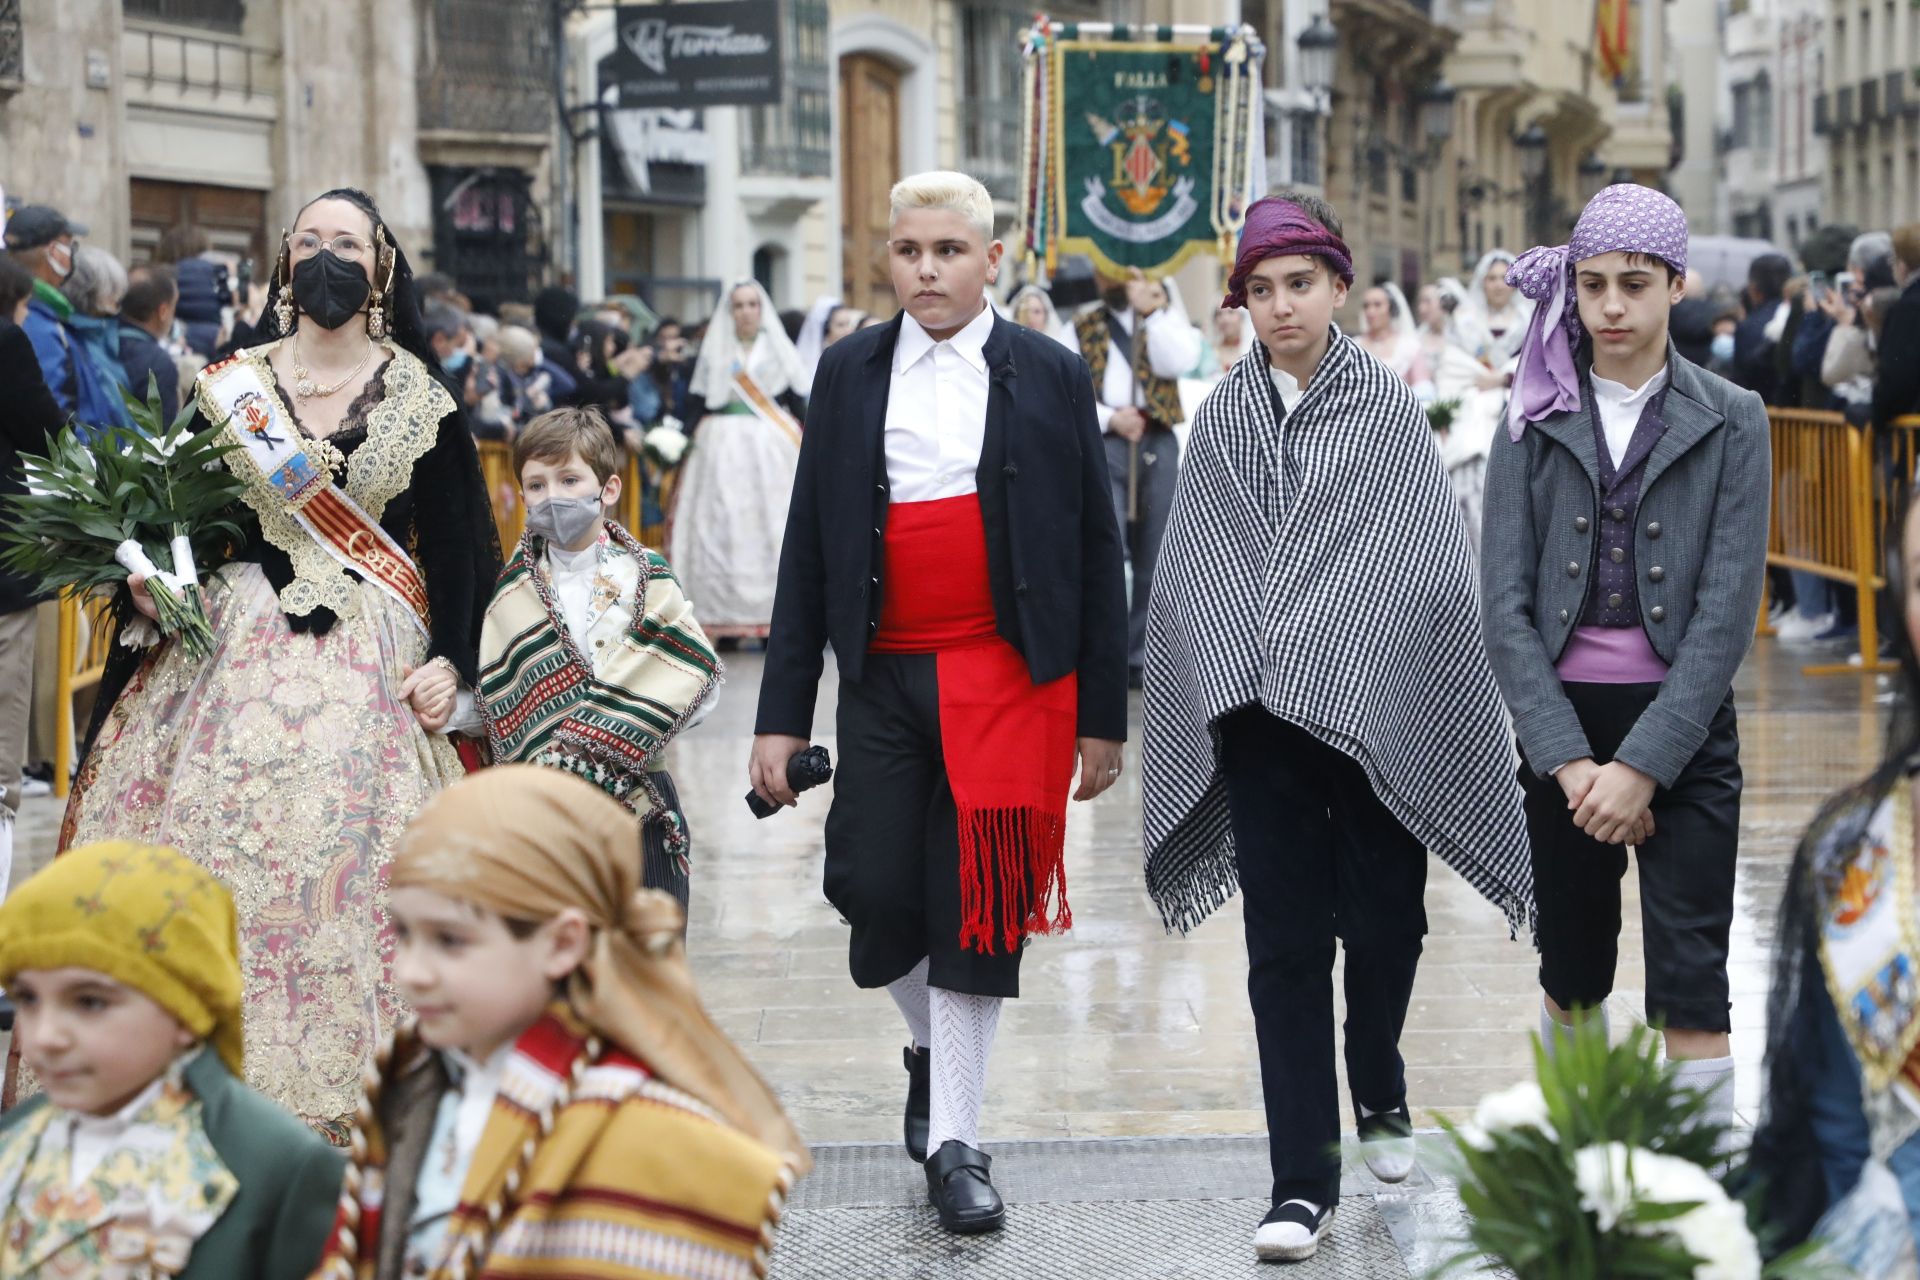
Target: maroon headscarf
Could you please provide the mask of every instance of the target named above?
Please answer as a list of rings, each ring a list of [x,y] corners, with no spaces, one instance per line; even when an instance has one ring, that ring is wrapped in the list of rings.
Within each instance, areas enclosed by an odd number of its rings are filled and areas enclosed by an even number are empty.
[[[1277,197],[1264,197],[1248,207],[1234,268],[1221,309],[1246,306],[1246,282],[1253,269],[1267,259],[1279,256],[1312,255],[1327,259],[1340,279],[1350,287],[1355,278],[1350,252],[1344,240],[1321,224],[1296,203]]]

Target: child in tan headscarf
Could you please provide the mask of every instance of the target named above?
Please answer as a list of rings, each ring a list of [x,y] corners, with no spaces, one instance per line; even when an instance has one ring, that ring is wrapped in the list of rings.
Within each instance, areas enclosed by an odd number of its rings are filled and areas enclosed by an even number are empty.
[[[638,834],[628,812],[593,785],[557,770],[519,764],[492,768],[454,784],[424,808],[405,834],[391,869],[389,903],[397,934],[395,980],[419,1017],[380,1058],[357,1120],[336,1242],[319,1274],[330,1277],[597,1275],[654,1276],[668,1257],[701,1252],[715,1273],[765,1274],[774,1231],[792,1180],[809,1165],[805,1148],[769,1090],[699,1006],[680,942],[681,912],[670,896],[638,887]]]

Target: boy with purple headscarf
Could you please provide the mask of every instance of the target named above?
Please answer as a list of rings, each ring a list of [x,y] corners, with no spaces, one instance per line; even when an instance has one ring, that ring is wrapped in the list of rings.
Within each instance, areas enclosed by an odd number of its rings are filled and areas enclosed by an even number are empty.
[[[1518,364],[1506,430],[1494,441],[1486,483],[1481,571],[1485,641],[1519,740],[1539,923],[1542,1039],[1551,1052],[1582,1009],[1604,1022],[1616,966],[1627,846],[1638,856],[1648,1021],[1664,1028],[1667,1052],[1684,1082],[1708,1096],[1710,1118],[1730,1123],[1734,1106],[1727,967],[1742,782],[1731,683],[1750,643],[1762,588],[1770,506],[1770,436],[1762,401],[1680,357],[1669,337],[1669,311],[1684,296],[1688,224],[1677,203],[1645,186],[1611,185],[1587,205],[1567,246],[1536,248],[1514,263],[1508,280],[1538,303]]]

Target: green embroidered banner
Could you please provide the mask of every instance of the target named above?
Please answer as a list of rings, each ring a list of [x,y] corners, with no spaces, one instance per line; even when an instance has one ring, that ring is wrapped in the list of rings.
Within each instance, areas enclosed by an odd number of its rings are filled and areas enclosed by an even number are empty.
[[[1101,269],[1119,274],[1134,266],[1154,275],[1173,270],[1194,253],[1218,250],[1221,233],[1214,210],[1221,177],[1216,161],[1216,96],[1220,56],[1218,47],[1062,39],[1052,46],[1049,177],[1055,188],[1050,251],[1088,254]]]

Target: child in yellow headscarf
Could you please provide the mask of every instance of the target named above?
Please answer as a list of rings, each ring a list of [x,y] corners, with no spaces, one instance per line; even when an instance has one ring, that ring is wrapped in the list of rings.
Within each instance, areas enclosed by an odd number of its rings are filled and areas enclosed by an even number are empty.
[[[701,1275],[763,1275],[786,1191],[808,1162],[804,1147],[768,1089],[699,1006],[681,948],[681,909],[666,893],[639,888],[639,833],[626,809],[589,782],[539,765],[508,765],[473,775],[441,792],[410,824],[391,866],[389,907],[396,930],[395,980],[418,1016],[381,1054],[358,1118],[335,1240],[319,1276],[353,1280],[484,1275],[491,1280],[561,1274],[622,1280],[685,1274],[691,1258]]]
[[[109,841],[72,850],[20,887],[0,907],[0,980],[15,999],[20,1053],[45,1092],[0,1118],[0,1277],[178,1276],[183,1280],[294,1280],[309,1273],[324,1248],[342,1178],[341,1156],[314,1132],[241,1083],[242,999],[234,902],[210,873],[172,849]]]

